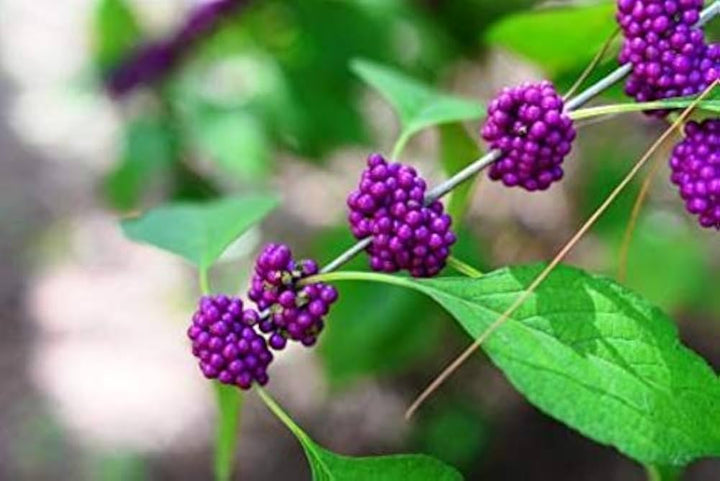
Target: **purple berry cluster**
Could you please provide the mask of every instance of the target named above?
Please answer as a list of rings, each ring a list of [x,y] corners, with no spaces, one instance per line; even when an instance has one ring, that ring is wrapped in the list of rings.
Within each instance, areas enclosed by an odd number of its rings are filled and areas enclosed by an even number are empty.
[[[424,206],[424,199],[427,185],[414,168],[398,163],[388,163],[380,154],[371,154],[367,160],[367,167],[363,172],[357,189],[351,192],[347,200],[350,213],[348,218],[353,235],[358,239],[372,236],[372,243],[366,250],[371,255],[370,266],[374,271],[393,272],[407,269],[413,277],[432,277],[443,269],[456,238],[451,229],[452,218],[444,212],[443,206],[438,200]]]
[[[216,296],[203,296],[199,302],[198,309],[194,314],[187,333],[192,343],[192,352],[199,360],[200,369],[207,378],[216,379],[222,383],[237,386],[243,389],[249,389],[253,383],[264,385],[268,382],[267,368],[273,358],[265,340],[255,329],[259,317],[256,311],[243,308],[243,302],[239,299],[221,295]]]
[[[257,259],[248,297],[255,302],[260,310],[269,310],[270,316],[259,324],[260,330],[270,335],[269,344],[273,349],[279,350],[285,347],[287,339],[298,341],[308,347],[314,345],[324,326],[324,316],[328,313],[330,306],[338,299],[338,292],[334,287],[323,283],[314,283],[302,286],[298,284],[300,280],[318,273],[318,264],[312,260],[294,261],[290,248],[282,244],[268,244]]]
[[[720,76],[720,50],[717,44],[706,45],[703,29],[693,27],[698,21],[704,0],[618,0],[617,20],[624,33],[624,41],[619,58],[620,63],[631,63],[633,68],[625,87],[626,93],[640,102],[697,94]],[[666,111],[656,111],[655,115],[665,116]]]
[[[685,139],[675,146],[670,161],[671,172],[671,182],[678,186],[681,197],[684,199],[687,211],[697,216],[702,227],[720,229],[720,119],[715,118],[706,120],[701,123],[693,122],[688,122],[685,127]]]
[[[216,0],[203,3],[191,12],[183,25],[169,38],[139,46],[125,61],[111,69],[105,76],[105,86],[109,94],[115,97],[123,97],[139,86],[151,84],[163,79],[186,55],[194,46],[197,42],[214,31],[222,19],[237,12],[240,8],[249,2],[245,0]]]
[[[545,81],[538,83],[525,83],[516,87],[503,89],[493,100],[489,106],[487,119],[482,129],[481,135],[493,148],[501,151],[503,156],[490,167],[489,176],[492,180],[499,180],[509,187],[520,187],[529,191],[544,190],[563,177],[562,162],[571,149],[576,133],[571,119],[563,113],[564,104],[551,82]]]

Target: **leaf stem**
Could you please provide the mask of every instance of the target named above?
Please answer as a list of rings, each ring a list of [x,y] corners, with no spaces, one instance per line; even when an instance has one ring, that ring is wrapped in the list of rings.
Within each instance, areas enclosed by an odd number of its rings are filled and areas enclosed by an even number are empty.
[[[301,442],[304,446],[307,444],[312,444],[312,440],[307,435],[269,394],[266,390],[260,387],[256,387],[256,391],[271,412],[286,425],[286,426]]]
[[[395,143],[392,152],[391,159],[396,162],[399,157],[407,143],[410,137],[406,131],[399,137]]]
[[[211,290],[209,282],[208,269],[207,267],[201,267],[198,272],[200,289],[203,295],[207,295],[210,294]]]
[[[447,261],[448,265],[458,272],[472,278],[479,278],[483,276],[483,273],[470,265],[464,262],[453,256],[450,256]]]
[[[213,383],[216,396],[216,403],[218,410],[214,458],[215,481],[229,481],[232,475],[234,455],[237,445],[237,434],[243,398],[237,388],[224,385],[218,382]]]

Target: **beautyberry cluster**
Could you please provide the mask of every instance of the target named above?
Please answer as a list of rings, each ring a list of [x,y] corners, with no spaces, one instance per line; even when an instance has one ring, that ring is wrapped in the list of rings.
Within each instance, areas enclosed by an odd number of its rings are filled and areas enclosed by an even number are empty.
[[[671,173],[671,181],[678,186],[681,197],[684,199],[687,211],[699,217],[699,222],[703,227],[720,229],[720,119],[715,118],[706,120],[701,123],[693,122],[688,122],[685,127],[686,138],[675,147],[670,160]]]
[[[348,196],[347,203],[350,212],[348,218],[353,235],[359,240],[372,236],[372,242],[367,250],[370,256],[370,266],[374,271],[394,272],[406,269],[415,277],[432,277],[443,269],[456,238],[451,229],[452,218],[444,212],[444,206],[436,200],[425,207],[424,201],[427,185],[413,167],[394,162],[389,164],[380,154],[371,154],[367,160],[367,167],[362,173],[358,188]]]
[[[268,382],[267,368],[273,358],[265,340],[254,328],[259,318],[257,311],[243,308],[243,302],[239,299],[221,295],[216,296],[205,296],[200,299],[197,311],[193,314],[192,323],[187,333],[192,343],[192,352],[199,360],[200,369],[207,378],[216,379],[225,384],[235,385],[243,389],[249,389],[253,383],[264,385]]]
[[[641,102],[681,96],[693,95],[703,90],[720,76],[720,53],[717,44],[707,46],[702,29],[694,27],[700,17],[703,0],[618,0],[617,20],[624,34],[624,42],[619,58],[620,63],[632,63],[633,70],[626,83],[626,93]],[[666,111],[656,111],[656,115],[666,115]]]
[[[493,148],[502,151],[502,157],[490,167],[489,176],[492,180],[500,180],[508,187],[520,187],[529,191],[544,190],[563,177],[562,163],[566,155],[571,151],[572,143],[576,136],[572,121],[563,111],[564,104],[551,82],[545,81],[539,83],[525,83],[516,87],[503,89],[494,99],[489,106],[487,119],[482,129],[481,135]]]
[[[314,283],[302,286],[298,282],[307,277],[318,273],[318,264],[312,260],[294,261],[290,248],[282,244],[268,244],[257,259],[248,297],[262,310],[269,310],[269,317],[259,323],[260,331],[270,334],[269,343],[273,349],[279,350],[284,348],[288,338],[300,342],[306,346],[313,346],[324,326],[324,318],[330,307],[338,299],[338,292],[334,287],[323,283]]]

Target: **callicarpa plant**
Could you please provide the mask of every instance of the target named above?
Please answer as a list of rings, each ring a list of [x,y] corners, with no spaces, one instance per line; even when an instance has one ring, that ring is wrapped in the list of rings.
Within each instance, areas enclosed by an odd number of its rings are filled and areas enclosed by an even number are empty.
[[[218,480],[231,478],[241,391],[254,392],[297,437],[307,456],[313,479],[386,480],[463,479],[458,469],[427,455],[351,457],[336,454],[315,443],[262,387],[273,386],[273,363],[291,342],[310,348],[320,343],[333,311],[347,301],[337,290],[341,282],[365,282],[397,286],[419,292],[443,307],[472,339],[471,345],[428,386],[406,412],[409,418],[473,352],[481,348],[515,388],[539,410],[598,443],[610,446],[646,467],[650,480],[679,479],[684,468],[697,459],[720,456],[720,379],[704,359],[681,343],[674,321],[641,294],[610,278],[560,264],[571,250],[609,208],[668,139],[679,137],[668,161],[680,200],[703,228],[720,231],[720,107],[716,89],[720,76],[720,46],[708,41],[702,28],[720,12],[720,3],[697,0],[618,0],[612,9],[621,37],[617,68],[599,77],[596,72],[614,41],[612,35],[570,91],[564,94],[549,79],[506,86],[489,102],[486,114],[480,103],[439,92],[388,67],[369,60],[352,60],[349,69],[383,96],[397,112],[401,126],[392,154],[372,153],[348,167],[357,177],[356,187],[336,202],[346,202],[347,229],[357,242],[333,260],[304,258],[280,239],[263,247],[257,258],[244,293],[213,293],[208,271],[234,240],[266,217],[278,204],[276,195],[260,193],[197,203],[178,203],[157,207],[121,223],[127,237],[176,253],[197,266],[202,293],[187,330],[190,354],[196,357],[200,374],[213,381],[218,395],[219,420],[215,470]],[[535,193],[552,188],[566,176],[565,166],[583,119],[609,119],[624,112],[646,112],[652,122],[668,124],[663,133],[552,260],[542,264],[508,266],[483,274],[455,253],[463,219],[456,201],[469,196],[483,169],[490,180]],[[137,47],[124,61],[105,71],[106,87],[113,96],[125,95],[142,85],[161,90],[160,80],[172,78],[189,44],[197,44],[231,14],[240,13],[250,2],[216,1],[199,8],[168,42]],[[402,151],[415,133],[438,126],[442,140],[457,133],[471,145],[445,181],[433,187]],[[630,102],[584,107],[591,99],[624,81]],[[485,117],[474,142],[465,135],[460,123]],[[365,256],[368,270],[352,271],[340,269],[356,256]],[[575,93],[592,76],[598,77],[589,87]],[[642,191],[635,205],[639,209],[645,196]],[[479,156],[483,141],[490,150]],[[440,200],[452,192],[450,204]]]

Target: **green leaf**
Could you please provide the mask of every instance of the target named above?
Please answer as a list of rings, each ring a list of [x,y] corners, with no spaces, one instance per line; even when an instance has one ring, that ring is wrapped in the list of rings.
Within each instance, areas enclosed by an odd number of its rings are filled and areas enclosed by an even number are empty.
[[[441,163],[447,176],[452,176],[479,158],[481,153],[478,143],[472,139],[462,125],[457,123],[440,126],[440,149]],[[467,181],[453,190],[447,208],[448,212],[456,222],[460,222],[468,207],[477,183],[477,177]]]
[[[208,108],[191,120],[190,128],[192,136],[200,151],[207,154],[210,159],[216,162],[227,171],[241,179],[251,181],[261,180],[267,177],[270,165],[270,149],[269,140],[261,123],[255,116],[241,109],[232,109]]]
[[[107,198],[113,207],[123,210],[133,209],[137,207],[144,191],[150,183],[166,172],[176,159],[176,136],[165,118],[161,116],[148,114],[133,120],[125,126],[124,142],[120,162],[106,177],[104,183],[104,191]]]
[[[94,11],[92,30],[92,45],[93,55],[97,64],[102,71],[114,66],[132,49],[138,44],[141,38],[141,30],[135,14],[130,4],[124,0],[99,0]]]
[[[600,443],[612,445],[628,456],[642,463],[681,466],[699,458],[720,455],[720,383],[716,374],[701,357],[680,343],[676,326],[665,314],[641,297],[607,278],[591,275],[575,268],[558,267],[517,311],[482,345],[492,360],[527,399],[543,411]],[[324,276],[328,281],[334,278],[377,280],[413,288],[425,293],[444,306],[473,338],[477,338],[523,293],[545,266],[536,265],[502,269],[478,279],[448,278],[417,280],[370,273],[337,273]]]
[[[484,38],[491,44],[500,46],[517,53],[539,65],[552,76],[574,68],[581,68],[589,62],[616,28],[614,13],[616,7],[614,3],[578,7],[566,7],[548,8],[516,14],[505,18],[491,28]]]
[[[377,90],[394,108],[400,120],[402,128],[393,157],[397,155],[409,138],[416,133],[428,127],[467,120],[474,120],[483,117],[485,108],[478,102],[444,94],[412,78],[398,72],[389,67],[365,60],[356,60],[351,63],[351,69],[367,83]]]
[[[258,194],[239,197],[232,197],[205,203],[178,203],[166,205],[150,210],[140,218],[124,220],[122,226],[125,235],[132,240],[147,243],[181,256],[203,270],[209,268],[235,239],[266,216],[279,203],[275,196]]]
[[[336,454],[318,445],[301,429],[263,389],[256,390],[267,406],[293,433],[300,443],[304,450],[311,468],[312,477],[314,481],[399,481],[459,481],[463,479],[462,475],[455,469],[431,457],[424,455],[399,455],[364,457],[351,457]]]
[[[215,452],[214,469],[216,481],[229,481],[232,476],[234,459],[237,442],[237,434],[242,403],[242,395],[236,387],[224,385],[218,382],[213,383],[216,396],[216,404],[218,409],[217,420]]]

